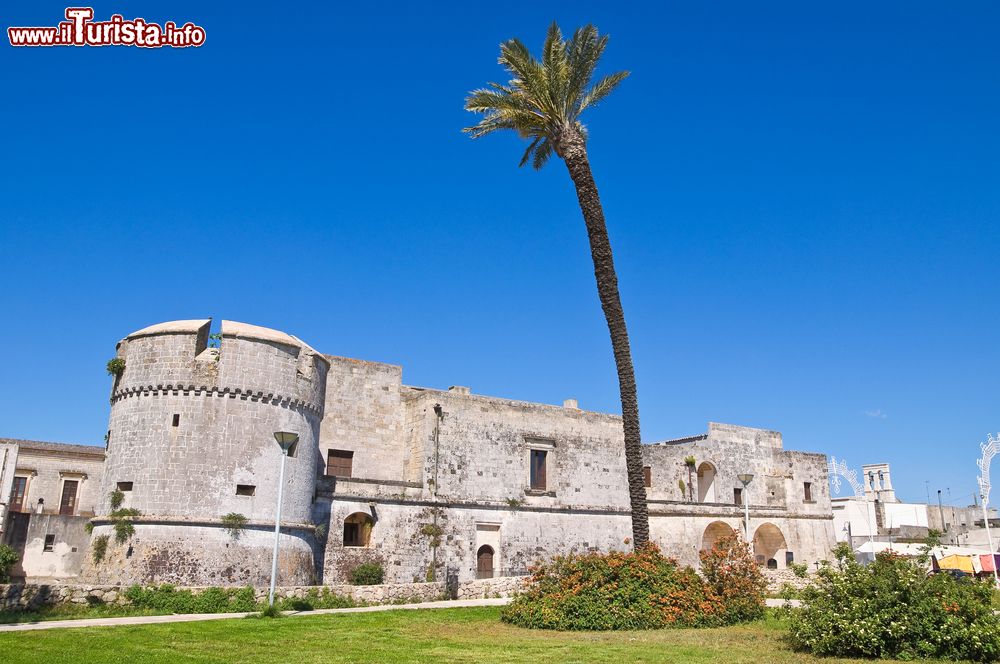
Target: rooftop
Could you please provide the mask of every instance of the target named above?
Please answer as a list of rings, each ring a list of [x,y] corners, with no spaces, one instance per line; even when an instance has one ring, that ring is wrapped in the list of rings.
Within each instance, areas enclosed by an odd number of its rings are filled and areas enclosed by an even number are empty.
[[[104,447],[93,445],[84,445],[52,442],[5,438],[0,438],[0,445],[16,445],[22,450],[27,450],[59,454],[87,455],[98,456],[104,459],[105,453]]]

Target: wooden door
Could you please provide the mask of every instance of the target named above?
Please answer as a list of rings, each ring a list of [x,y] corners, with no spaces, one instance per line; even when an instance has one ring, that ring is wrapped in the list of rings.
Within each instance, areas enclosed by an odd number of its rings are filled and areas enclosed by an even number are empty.
[[[23,511],[24,499],[25,499],[27,479],[26,477],[15,477],[14,479],[11,504],[10,510],[13,512],[19,512]]]
[[[493,578],[494,552],[490,546],[485,545],[480,547],[477,553],[477,578]]]
[[[78,481],[74,480],[65,480],[63,486],[62,494],[59,513],[62,515],[75,515],[75,510],[77,497]]]

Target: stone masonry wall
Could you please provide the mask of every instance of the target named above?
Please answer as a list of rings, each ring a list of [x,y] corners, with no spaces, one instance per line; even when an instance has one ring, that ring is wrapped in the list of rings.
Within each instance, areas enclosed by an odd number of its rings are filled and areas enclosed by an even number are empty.
[[[339,585],[323,586],[284,586],[275,588],[276,599],[293,598],[306,599],[311,591],[325,591],[351,599],[360,604],[386,604],[434,601],[449,598],[466,599],[508,597],[522,588],[527,577],[506,577],[461,583],[450,591],[447,582],[372,585],[368,586]],[[107,603],[122,606],[129,604],[125,594],[129,586],[119,585],[71,584],[48,585],[42,584],[0,585],[0,610],[23,610],[68,603],[79,604]],[[258,602],[267,601],[268,587],[255,587],[255,596]],[[178,587],[177,590],[191,590],[195,595],[208,587]]]

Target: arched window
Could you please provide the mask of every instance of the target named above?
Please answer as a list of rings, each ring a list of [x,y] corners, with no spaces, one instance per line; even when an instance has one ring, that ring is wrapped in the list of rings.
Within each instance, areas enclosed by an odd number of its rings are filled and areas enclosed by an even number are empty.
[[[488,545],[482,545],[477,552],[477,578],[481,579],[494,577],[494,551],[492,547]]]
[[[716,472],[715,466],[708,462],[704,462],[697,468],[697,477],[699,502],[706,503],[716,502],[715,482]]]
[[[374,523],[372,517],[368,514],[361,512],[350,514],[344,521],[343,538],[343,546],[348,547],[364,547],[369,546],[371,533]]]

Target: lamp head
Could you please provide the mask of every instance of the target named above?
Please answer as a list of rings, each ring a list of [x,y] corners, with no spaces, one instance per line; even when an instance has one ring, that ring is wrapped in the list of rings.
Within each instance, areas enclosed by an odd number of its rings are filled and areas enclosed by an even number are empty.
[[[284,432],[275,432],[274,437],[284,453],[288,453],[291,448],[296,444],[299,438],[298,433]]]
[[[748,485],[753,479],[755,475],[748,473],[742,473],[738,475],[738,478],[744,486]]]

